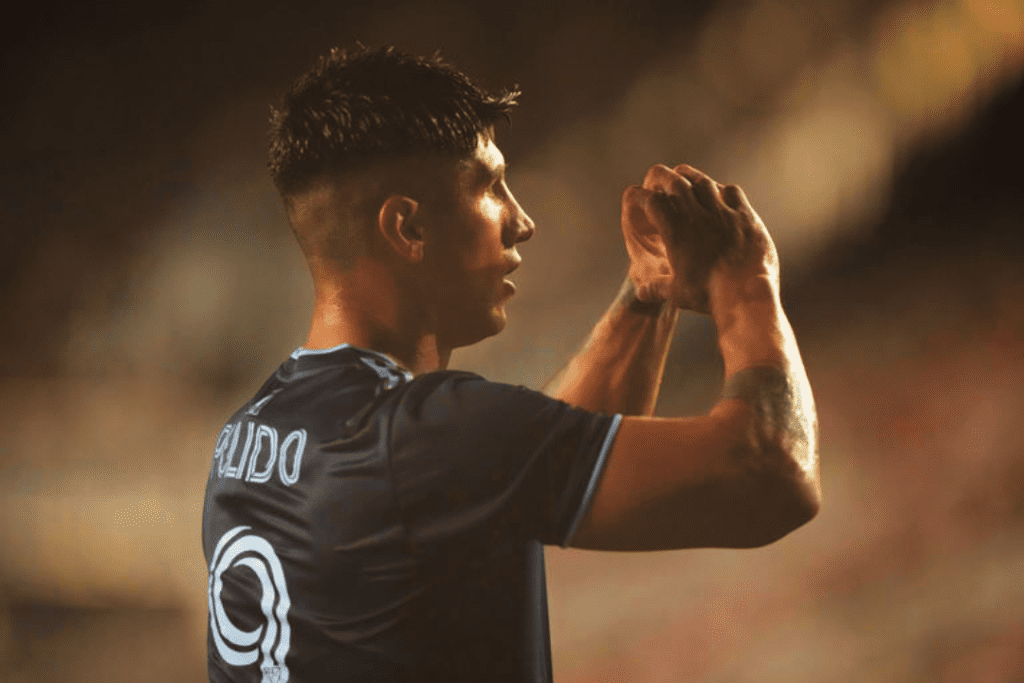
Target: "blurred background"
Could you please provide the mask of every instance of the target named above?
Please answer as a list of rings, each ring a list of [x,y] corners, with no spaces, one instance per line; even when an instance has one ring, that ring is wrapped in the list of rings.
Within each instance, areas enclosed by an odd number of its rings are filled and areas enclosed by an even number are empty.
[[[453,355],[452,367],[537,389],[564,364],[614,297],[628,264],[618,222],[620,193],[655,163],[689,163],[744,188],[776,240],[782,263],[783,296],[819,406],[824,507],[815,521],[767,548],[627,554],[546,548],[554,665],[558,681],[1024,682],[1024,256],[1024,88],[1024,0],[701,0],[660,4],[528,2],[229,3],[36,3],[3,25],[2,206],[0,217],[0,681],[205,681],[206,571],[200,540],[202,494],[216,436],[224,421],[305,338],[313,291],[265,170],[268,107],[319,54],[357,41],[443,55],[489,86],[522,85],[521,105],[498,140],[510,164],[510,185],[539,228],[523,255],[505,332]],[[721,387],[722,367],[710,318],[682,314],[656,414],[681,415],[707,411]]]

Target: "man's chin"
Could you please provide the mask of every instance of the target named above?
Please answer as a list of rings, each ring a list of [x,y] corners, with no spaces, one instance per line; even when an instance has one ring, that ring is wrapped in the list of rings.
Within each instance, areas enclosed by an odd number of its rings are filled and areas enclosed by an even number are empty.
[[[471,329],[463,328],[451,348],[457,348],[471,345],[479,342],[489,337],[497,335],[504,330],[507,325],[507,315],[503,304],[500,304],[492,309],[486,323]]]

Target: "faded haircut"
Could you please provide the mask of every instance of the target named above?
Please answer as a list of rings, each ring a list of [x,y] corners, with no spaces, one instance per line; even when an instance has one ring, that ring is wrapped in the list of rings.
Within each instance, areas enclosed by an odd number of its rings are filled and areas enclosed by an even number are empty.
[[[507,121],[520,93],[517,87],[490,94],[436,53],[431,57],[412,56],[390,46],[373,50],[360,45],[354,50],[333,49],[295,82],[276,109],[272,107],[268,168],[275,187],[285,199],[303,191],[322,178],[361,169],[376,162],[427,153],[449,154],[456,158],[469,156],[476,149],[479,135],[490,135],[497,121]]]

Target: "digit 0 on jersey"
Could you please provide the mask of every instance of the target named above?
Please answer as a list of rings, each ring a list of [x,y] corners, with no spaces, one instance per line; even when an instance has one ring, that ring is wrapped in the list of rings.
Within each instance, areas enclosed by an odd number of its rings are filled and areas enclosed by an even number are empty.
[[[210,681],[272,683],[430,681],[550,681],[552,673],[542,544],[567,546],[589,504],[622,416],[588,412],[520,386],[489,382],[474,373],[444,370],[413,376],[383,354],[346,345],[324,350],[297,349],[222,429],[214,449],[203,510],[203,544],[208,567],[208,666]]]
[[[263,683],[285,683],[288,679],[288,671],[284,661],[290,646],[290,628],[287,620],[290,602],[281,564],[271,545],[264,539],[246,532],[250,527],[239,526],[225,533],[218,542],[211,561],[208,589],[210,633],[219,655],[224,662],[237,667],[251,665],[259,660]],[[221,599],[224,571],[241,565],[250,568],[260,580],[261,591],[259,604],[265,621],[259,628],[249,631],[238,629],[227,614]]]

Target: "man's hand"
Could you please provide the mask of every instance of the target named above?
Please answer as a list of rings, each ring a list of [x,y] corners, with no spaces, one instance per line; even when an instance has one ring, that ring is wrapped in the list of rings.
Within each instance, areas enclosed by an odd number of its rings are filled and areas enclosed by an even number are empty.
[[[778,292],[778,257],[771,237],[739,187],[720,184],[696,169],[684,164],[671,169],[656,164],[647,173],[642,186],[630,186],[622,196],[622,227],[630,263],[629,275],[636,286],[638,300],[654,302],[670,300],[677,307],[710,315],[713,299],[730,299],[741,294],[745,284],[754,279],[768,279]]]

